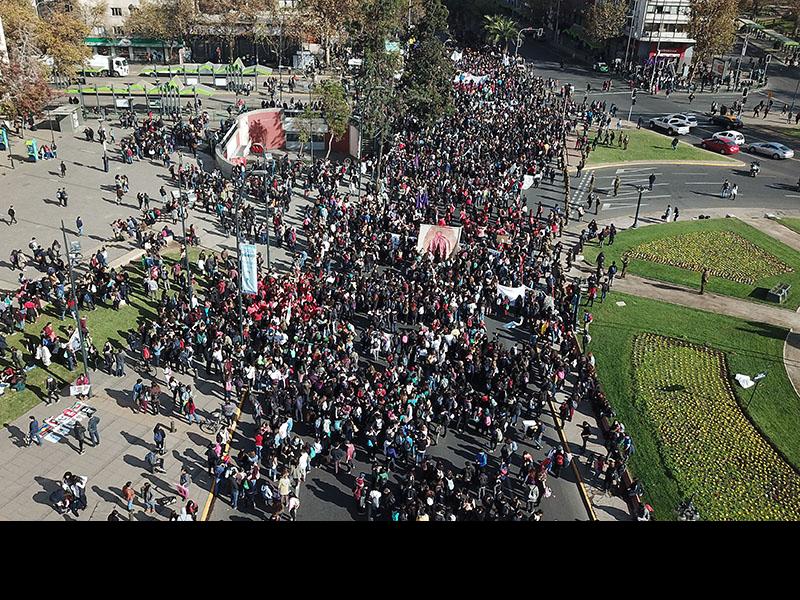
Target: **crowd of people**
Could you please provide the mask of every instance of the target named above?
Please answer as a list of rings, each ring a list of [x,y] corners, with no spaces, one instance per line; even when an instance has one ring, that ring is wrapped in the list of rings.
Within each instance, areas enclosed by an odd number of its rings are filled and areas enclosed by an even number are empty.
[[[564,216],[559,208],[528,207],[522,188],[525,177],[561,179],[567,134],[588,111],[605,112],[577,102],[567,88],[499,55],[465,50],[456,68],[475,77],[454,83],[454,113],[424,128],[412,114],[396,122],[377,186],[370,181],[356,202],[360,166],[321,159],[310,165],[284,158],[266,179],[237,170],[231,180],[184,164],[175,169],[168,155],[179,143],[193,148],[204,135],[204,117],[171,127],[151,115],[135,126],[133,136],[122,140],[123,155],[161,157],[180,187],[195,193],[194,207],[216,215],[224,232],[238,222],[242,237],[264,243],[272,225],[276,244],[300,245],[288,270],[259,270],[258,293],[240,296],[238,258],[225,251],[200,253],[195,273],[186,273],[183,261],[166,264],[159,251],[173,232],[149,230],[134,218],[114,224],[115,235],[129,234],[145,247],[141,281],[109,266],[102,248],[92,258],[89,271],[78,282],[77,302],[86,311],[101,303],[118,307],[136,285],[158,305],[156,317],[144,319],[128,341],[142,371],[157,370],[150,383],[138,381],[133,393],[137,411],[160,405],[157,371],[166,367],[167,386],[173,395],[172,412],[195,424],[199,419],[190,388],[169,377],[170,371],[190,372],[220,386],[225,421],[206,451],[208,473],[235,509],[264,505],[272,519],[297,518],[303,482],[311,469],[351,470],[358,459],[371,465],[371,472],[353,476],[353,502],[370,520],[541,520],[541,502],[552,494],[547,477],[558,477],[574,456],[558,443],[545,451],[543,410],[574,382],[559,415],[568,420],[582,403],[613,419],[613,414],[598,384],[592,355],[585,350],[590,319],[579,319],[581,281],[568,277],[563,261],[570,256],[562,239]],[[35,318],[37,299],[52,302],[63,318],[71,307],[64,293],[65,272],[57,247],[43,258],[48,275],[38,282],[23,281],[10,327]],[[610,487],[618,482],[633,447],[623,425],[614,422],[607,458],[597,465]],[[462,466],[432,455],[431,448],[451,436],[453,430],[482,441],[479,451]],[[417,235],[422,224],[461,228],[460,246],[417,253]],[[255,421],[255,435],[226,453],[238,402]],[[284,223],[295,189],[303,187],[302,233]],[[105,350],[89,350],[114,375],[125,369]],[[37,343],[52,354],[58,346],[51,327]],[[490,319],[509,323],[510,344],[501,339]],[[63,359],[73,369],[75,345],[67,341]],[[269,218],[261,219],[254,208],[268,200]],[[525,288],[524,294],[510,295],[502,290]],[[164,462],[152,451],[153,469]]]

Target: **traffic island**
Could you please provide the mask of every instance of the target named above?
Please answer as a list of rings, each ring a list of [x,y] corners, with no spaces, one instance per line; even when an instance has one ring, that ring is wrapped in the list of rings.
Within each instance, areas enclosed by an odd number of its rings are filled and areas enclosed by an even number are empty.
[[[600,381],[616,415],[635,442],[635,450],[628,466],[644,486],[643,501],[653,505],[657,520],[675,520],[678,503],[691,497],[704,520],[783,520],[800,518],[800,502],[797,496],[800,483],[800,403],[784,368],[784,341],[787,331],[778,327],[614,292],[604,301],[586,309],[593,313],[592,340],[587,349],[596,359]],[[743,388],[733,379],[737,373],[752,377],[759,373],[767,373],[757,387]]]
[[[708,268],[710,277],[705,288],[707,292],[775,305],[769,298],[769,290],[779,284],[791,285],[791,290],[781,307],[794,311],[800,306],[800,259],[800,253],[738,219],[730,218],[679,222],[625,230],[617,235],[613,245],[606,245],[601,249],[594,241],[585,247],[584,256],[590,265],[595,266],[600,251],[604,252],[606,268],[614,262],[621,271],[624,258],[629,259],[628,272],[646,279],[666,282],[700,290],[702,269]]]

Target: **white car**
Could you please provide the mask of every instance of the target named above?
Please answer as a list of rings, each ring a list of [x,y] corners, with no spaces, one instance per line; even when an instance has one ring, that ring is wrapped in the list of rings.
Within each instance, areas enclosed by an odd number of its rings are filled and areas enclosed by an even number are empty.
[[[741,147],[741,146],[745,144],[745,137],[740,132],[733,130],[728,130],[724,131],[715,133],[712,137],[718,139],[726,139],[731,141],[735,143]]]
[[[764,143],[751,143],[742,148],[742,150],[752,153],[768,156],[774,159],[788,159],[794,157],[794,151],[786,146],[776,142],[768,142]]]
[[[692,114],[682,113],[673,113],[662,118],[669,119],[675,119],[679,120],[684,124],[690,128],[698,126],[698,122],[696,116]]]
[[[685,118],[671,117],[661,117],[652,119],[649,122],[651,129],[659,129],[666,132],[670,135],[681,135],[690,133],[690,127]]]

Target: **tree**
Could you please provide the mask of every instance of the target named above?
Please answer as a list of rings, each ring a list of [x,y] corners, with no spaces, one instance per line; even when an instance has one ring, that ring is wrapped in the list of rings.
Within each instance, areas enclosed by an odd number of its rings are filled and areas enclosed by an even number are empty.
[[[345,36],[347,28],[355,17],[359,6],[359,0],[301,0],[297,14],[296,22],[306,38],[310,37],[320,42],[324,48],[326,65],[330,65],[330,52],[335,42]]]
[[[166,42],[174,42],[186,44],[195,30],[200,20],[200,16],[195,6],[195,0],[144,0],[136,11],[131,12],[125,22],[125,29],[130,34],[136,34],[161,40],[164,45],[164,60],[168,63],[170,59]]]
[[[313,131],[313,120],[316,115],[309,104],[306,105],[303,111],[295,120],[297,127],[299,144],[300,142],[299,156],[303,155],[305,144],[310,142],[313,143],[312,133]]]
[[[484,29],[486,33],[487,40],[490,44],[498,46],[504,44],[504,53],[508,53],[508,45],[511,40],[515,40],[519,32],[519,28],[516,22],[512,19],[499,15],[484,15]]]
[[[250,35],[259,18],[269,11],[274,11],[276,4],[276,0],[199,0],[200,16],[200,23],[205,33],[222,38],[228,44],[230,62],[234,60],[236,39],[241,36]]]
[[[628,11],[628,3],[624,0],[597,0],[588,10],[586,16],[586,31],[589,38],[597,43],[604,44],[607,51],[610,41],[620,36],[626,23]]]
[[[408,112],[416,117],[426,126],[452,110],[452,83],[454,71],[453,64],[446,52],[442,39],[446,39],[448,16],[447,8],[438,0],[429,0],[426,10],[425,18],[418,23],[415,36],[409,52],[400,86]]]
[[[716,54],[722,54],[730,49],[735,39],[738,6],[736,0],[691,0],[691,15],[689,25],[690,36],[696,40],[695,44],[690,78],[693,77],[696,66],[702,63],[708,63]]]
[[[345,90],[339,81],[332,79],[327,79],[322,81],[319,87],[322,106],[322,115],[328,126],[330,133],[329,143],[326,158],[330,156],[332,145],[334,138],[341,139],[347,131],[351,114],[351,108],[347,101]]]
[[[89,50],[83,42],[90,29],[86,24],[63,5],[56,2],[44,8],[40,17],[29,0],[3,0],[0,4],[0,17],[3,21],[8,51],[8,64],[2,66],[0,77],[0,111],[13,118],[40,113],[52,95],[47,82],[50,71],[66,76],[73,76],[77,68],[89,54]]]

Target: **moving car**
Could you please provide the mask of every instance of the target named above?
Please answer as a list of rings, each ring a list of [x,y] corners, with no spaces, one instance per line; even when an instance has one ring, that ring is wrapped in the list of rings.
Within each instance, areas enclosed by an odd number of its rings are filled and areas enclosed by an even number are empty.
[[[696,117],[693,115],[690,116],[686,114],[682,113],[674,113],[674,114],[665,115],[664,119],[675,119],[681,121],[682,123],[690,128],[697,126],[698,124]]]
[[[751,143],[741,147],[743,151],[768,156],[774,159],[788,159],[794,157],[794,151],[786,146],[776,142],[768,142],[764,143]]]
[[[729,139],[741,147],[745,142],[745,137],[740,132],[732,130],[728,130],[715,133],[712,137],[719,139]]]
[[[593,64],[592,68],[593,70],[598,72],[605,73],[609,72],[609,67],[607,63],[598,61]]]
[[[659,129],[665,131],[670,135],[681,135],[690,133],[690,127],[686,119],[674,117],[661,117],[652,119],[649,122],[651,129]]]
[[[702,140],[701,147],[708,150],[722,154],[735,154],[740,151],[740,147],[733,141],[727,138],[707,138]]]
[[[741,129],[743,126],[743,121],[739,118],[734,115],[728,114],[723,115],[715,115],[711,117],[711,123],[713,124],[735,129]]]

